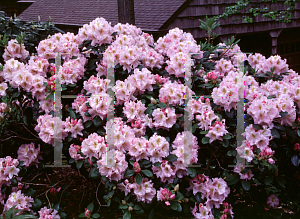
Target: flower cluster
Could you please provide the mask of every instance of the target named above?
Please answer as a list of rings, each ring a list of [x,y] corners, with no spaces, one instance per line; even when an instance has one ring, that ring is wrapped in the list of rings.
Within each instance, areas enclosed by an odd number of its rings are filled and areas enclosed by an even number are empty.
[[[107,114],[109,110],[113,111],[112,106],[110,105],[113,100],[107,93],[102,93],[100,94],[96,93],[95,93],[91,95],[91,96],[88,100],[89,106],[90,106],[87,111],[92,116],[88,117],[83,117],[84,121],[88,120],[92,120],[95,116],[99,116],[103,121],[104,118]],[[81,111],[80,113],[82,114],[83,112]]]
[[[224,118],[221,122],[218,116],[217,121],[215,121],[213,125],[209,127],[209,129],[208,133],[204,136],[207,137],[211,140],[209,140],[210,145],[213,141],[218,140],[223,141],[222,136],[227,135],[225,134],[229,133],[226,129],[225,123],[225,119]]]
[[[272,158],[274,153],[276,152],[274,151],[272,151],[272,149],[268,147],[264,148],[260,151],[260,152],[257,158],[257,160],[267,160],[269,164],[274,164],[275,162],[273,158]]]
[[[214,217],[212,213],[212,209],[202,203],[199,204],[199,206],[196,202],[194,208],[191,208],[192,211],[191,211],[193,215],[196,219],[214,219]]]
[[[22,144],[19,148],[17,152],[19,161],[24,161],[24,163],[23,165],[27,167],[34,165],[37,167],[38,167],[39,162],[40,164],[39,160],[42,160],[42,156],[40,154],[40,145],[38,145],[38,149],[37,147],[36,149],[33,142],[29,144]]]
[[[170,204],[169,200],[171,200],[175,198],[175,194],[173,194],[166,188],[160,188],[159,192],[158,190],[157,193],[157,200],[160,201],[165,201],[163,202],[167,205],[171,205]]]
[[[147,203],[151,203],[156,194],[156,190],[154,187],[154,183],[146,178],[144,178],[141,185],[138,185],[136,182],[130,183],[128,179],[125,179],[125,181],[121,183],[118,183],[117,185],[120,190],[125,192],[125,195],[132,193],[137,196],[137,201]]]
[[[87,92],[87,94],[100,93],[106,93],[107,91],[108,85],[110,82],[110,80],[108,79],[102,79],[99,77],[98,76],[96,77],[92,75],[89,79],[88,81],[84,81],[83,83],[83,87]]]
[[[54,140],[57,134],[58,137],[61,133],[63,139],[68,136],[67,132],[65,130],[65,123],[64,121],[60,121],[61,123],[61,128],[56,128],[55,125],[55,120],[56,118],[51,115],[40,115],[37,120],[38,123],[36,127],[35,126],[35,131],[39,132],[39,136],[45,143],[52,144],[54,147]]]
[[[157,135],[155,132],[155,134],[151,136],[148,142],[148,145],[147,150],[150,156],[150,161],[153,163],[157,162],[161,162],[163,161],[162,158],[164,158],[168,156],[169,154],[169,142],[163,136]]]
[[[180,52],[178,53],[177,53],[172,56],[171,56],[170,60],[168,60],[165,62],[169,65],[166,67],[166,71],[168,71],[170,75],[174,75],[178,78],[181,77],[185,77],[186,68],[188,67],[187,64],[188,55],[186,53]],[[195,65],[194,64],[192,60],[191,62],[191,66]]]
[[[128,82],[132,84],[135,88],[135,90],[134,95],[143,94],[146,90],[147,89],[149,91],[153,91],[153,89],[152,84],[156,84],[156,82],[154,78],[154,75],[146,68],[144,68],[140,71],[139,69],[135,69],[133,74],[127,77],[128,81]]]
[[[102,155],[102,159],[98,160],[97,163],[98,168],[100,174],[105,176],[109,178],[110,182],[111,181],[113,180],[118,181],[125,177],[124,176],[125,171],[128,167],[128,163],[125,159],[125,154],[120,151],[116,150],[111,150]]]
[[[174,166],[171,166],[168,161],[164,160],[163,160],[161,165],[158,167],[152,166],[153,173],[159,178],[161,178],[161,180],[164,184],[167,180],[170,183],[172,183],[176,176],[176,169],[178,169]]]
[[[85,158],[81,156],[81,146],[79,145],[71,144],[69,148],[69,153],[71,157],[72,158],[76,160],[83,159]]]
[[[163,102],[174,106],[177,105],[182,105],[184,104],[184,100],[186,95],[193,96],[191,95],[196,94],[193,91],[186,86],[182,84],[180,84],[176,81],[173,82],[173,84],[170,80],[163,85],[159,91],[159,98],[160,102]]]
[[[176,109],[167,107],[162,109],[160,108],[155,109],[152,114],[155,121],[153,124],[156,128],[161,128],[169,130],[169,128],[173,128],[172,127],[176,122],[177,117],[176,116],[175,110]]]
[[[173,151],[170,153],[176,155],[177,159],[177,160],[172,163],[177,167],[176,175],[181,179],[184,175],[188,175],[187,170],[187,168],[190,164],[199,162],[198,161],[198,151],[199,147],[197,139],[197,137],[192,134],[192,133],[188,131],[183,131],[185,132],[178,133],[172,145]]]
[[[230,189],[225,181],[221,178],[215,178],[211,179],[206,176],[202,174],[203,175],[198,175],[194,178],[190,180],[190,187],[186,189],[189,190],[193,190],[193,194],[195,194],[199,192],[201,193],[201,198],[206,200],[205,204],[210,208],[217,207],[215,208],[220,208],[220,204],[222,204],[225,199],[229,194],[230,193]]]
[[[230,60],[227,60],[223,58],[221,60],[217,61],[216,60],[215,71],[219,72],[219,75],[221,79],[225,76],[231,71],[236,71],[236,69]]]
[[[65,128],[64,132],[69,132],[71,133],[71,137],[76,138],[78,135],[83,136],[82,129],[83,131],[84,127],[82,124],[82,120],[80,118],[77,122],[77,119],[72,119],[71,117],[67,117],[69,118],[66,118],[66,120],[64,124]]]
[[[39,215],[39,219],[60,219],[60,217],[57,210],[49,208],[51,209],[48,209],[47,207],[44,207],[39,210],[41,211],[38,211]]]
[[[18,213],[15,215],[19,215],[21,214],[25,211],[30,211],[30,209],[32,206],[31,202],[32,203],[34,202],[33,198],[29,197],[31,196],[26,196],[20,192],[22,191],[20,190],[16,192],[12,192],[9,196],[4,206],[4,210],[5,212],[7,211],[15,205],[16,205],[15,209],[13,210],[18,210],[16,209],[23,210]]]
[[[48,68],[49,64],[48,60],[43,58],[39,58],[38,56],[31,56],[29,61],[28,62],[28,69],[31,74],[35,75],[37,74],[42,76],[45,77],[47,76]]]
[[[263,148],[267,148],[269,144],[270,140],[274,139],[271,133],[271,129],[266,126],[264,126],[262,130],[258,130],[254,129],[253,124],[250,124],[250,125],[246,127],[244,134],[243,132],[242,134],[250,144],[252,146],[256,145],[257,147],[258,148],[262,150]]]
[[[64,84],[74,84],[84,76],[85,69],[84,67],[86,60],[84,57],[82,57],[75,59],[71,59],[65,62],[60,70],[61,70],[61,83]]]
[[[237,105],[238,100],[239,102],[239,97],[244,98],[244,77],[242,73],[235,72],[231,71],[232,72],[229,72],[227,76],[224,77],[218,88],[216,86],[213,90],[211,95],[215,104],[219,105],[224,107],[225,111],[230,111],[233,107],[236,111]]]
[[[11,182],[10,180],[15,176],[18,176],[20,169],[16,167],[18,166],[19,162],[17,159],[13,159],[12,157],[8,156],[5,158],[0,158],[0,187],[1,189],[4,184],[8,186],[12,183]]]
[[[89,135],[88,138],[84,139],[81,144],[81,149],[80,147],[72,146],[76,149],[76,153],[80,152],[79,151],[80,148],[81,150],[81,152],[87,157],[91,159],[94,157],[98,159],[100,159],[102,155],[106,152],[106,145],[105,140],[101,135],[100,137],[97,133],[93,133]],[[76,156],[76,158],[77,158],[79,159],[80,158]]]
[[[22,60],[26,59],[29,55],[29,53],[25,48],[24,44],[23,43],[21,44],[18,43],[17,40],[13,39],[9,41],[4,53],[3,56],[4,61],[6,61],[12,58],[13,58],[17,59]]]
[[[147,108],[145,106],[142,102],[138,100],[136,104],[134,101],[125,102],[123,109],[123,112],[127,118],[129,122],[140,119],[140,120],[144,119],[145,115],[144,113]]]
[[[112,41],[112,34],[114,30],[111,26],[112,25],[103,18],[97,18],[88,24],[83,25],[83,27],[78,30],[78,34],[76,40],[78,44],[82,44],[84,40],[92,40],[91,45],[93,46],[97,45],[101,46],[103,44],[111,43]]]

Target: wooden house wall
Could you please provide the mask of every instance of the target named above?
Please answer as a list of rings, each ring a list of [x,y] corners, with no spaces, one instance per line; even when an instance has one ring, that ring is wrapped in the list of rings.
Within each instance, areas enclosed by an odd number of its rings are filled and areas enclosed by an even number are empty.
[[[226,7],[233,5],[237,0],[194,0],[190,2],[190,3],[176,18],[169,23],[167,23],[160,29],[171,29],[177,27],[182,29],[187,32],[190,32],[194,37],[196,39],[204,38],[206,32],[198,27],[201,25],[199,19],[205,20],[206,15],[210,17],[218,15],[224,12]],[[240,34],[259,32],[270,30],[286,28],[300,27],[300,3],[296,3],[296,9],[297,9],[294,13],[295,18],[290,19],[293,21],[290,23],[278,23],[266,18],[260,17],[254,17],[252,24],[243,24],[241,19],[236,22],[232,21],[237,18],[242,16],[243,14],[239,14],[225,19],[219,19],[220,27],[216,29],[216,33],[221,35]],[[272,3],[272,10],[286,9],[289,6],[283,4],[282,0],[277,3]],[[249,6],[256,7],[264,8],[270,6],[270,3],[262,3],[258,4],[259,0],[255,0],[258,2],[254,2]]]

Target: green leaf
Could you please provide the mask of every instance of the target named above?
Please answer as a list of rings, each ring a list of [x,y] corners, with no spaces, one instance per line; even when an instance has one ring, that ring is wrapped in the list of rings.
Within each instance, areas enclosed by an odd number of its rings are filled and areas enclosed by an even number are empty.
[[[248,168],[246,168],[242,170],[241,173],[241,174],[245,174],[249,172],[251,170]]]
[[[125,172],[124,176],[125,178],[133,176],[135,172],[134,170],[127,169]]]
[[[264,180],[265,185],[268,185],[273,182],[274,178],[273,176],[267,176]]]
[[[296,154],[297,155],[293,155],[291,158],[291,161],[294,166],[299,166],[300,162],[299,156]]]
[[[193,125],[192,128],[192,133],[194,134],[197,129],[199,128],[199,124],[197,123]]]
[[[139,185],[143,184],[142,183],[143,177],[139,174],[137,174],[136,179],[136,183]]]
[[[42,205],[42,201],[39,199],[35,198],[34,200],[35,208],[39,209]]]
[[[60,206],[59,205],[58,203],[54,205],[53,209],[54,209],[58,211],[59,211]]]
[[[73,111],[71,107],[69,107],[68,110],[69,114],[70,112],[70,116],[72,119],[76,119],[76,115],[74,111]]]
[[[250,183],[248,181],[244,180],[242,180],[241,183],[244,190],[248,191],[250,188]]]
[[[170,162],[176,161],[178,159],[176,155],[172,154],[170,154],[163,160],[166,160]]]
[[[148,177],[152,177],[153,175],[153,173],[151,171],[147,170],[141,170],[141,171],[144,175]]]
[[[87,117],[91,117],[91,116],[87,110],[84,115]]]
[[[272,136],[275,138],[280,139],[280,134],[274,127],[271,131]]]
[[[51,92],[46,98],[46,100],[50,99],[54,99],[54,92]]]
[[[100,216],[100,214],[98,213],[96,213],[92,215],[91,214],[92,218],[99,218]]]
[[[175,197],[174,201],[179,201],[184,199],[184,195],[178,191],[177,192],[177,193]]]
[[[133,209],[138,211],[142,209],[142,207],[140,205],[136,204],[133,208]]]
[[[190,167],[189,168],[188,166],[187,171],[190,176],[190,177],[195,178],[197,174],[195,169]]]
[[[156,105],[161,108],[166,108],[168,106],[164,103],[160,102],[160,103]]]
[[[15,205],[12,207],[6,212],[5,217],[6,218],[10,218],[12,214],[12,213],[17,205]]]
[[[88,128],[92,125],[93,121],[87,121],[84,125],[85,128]]]
[[[87,210],[88,209],[92,212],[94,209],[94,205],[95,204],[91,203],[87,206]]]
[[[107,202],[107,206],[108,208],[111,204],[111,199],[108,199]]]
[[[119,208],[124,210],[129,208],[128,207],[127,205],[119,204]]]
[[[81,218],[85,217],[85,213],[81,213],[77,216]]]
[[[123,219],[130,219],[131,218],[131,214],[128,210],[123,216]]]
[[[95,127],[99,127],[101,125],[102,121],[100,117],[99,116],[95,116],[93,120],[93,122],[95,126]]]
[[[182,207],[181,207],[180,203],[176,202],[172,202],[170,206],[172,209],[180,212],[182,211]]]
[[[100,174],[98,169],[96,168],[98,167],[93,167],[89,173],[89,177],[93,179],[95,179],[100,178]]]
[[[159,167],[161,164],[161,162],[155,162],[154,165],[155,167]]]
[[[34,197],[36,193],[36,190],[35,190],[31,188],[30,187],[26,194],[26,196],[29,196]]]
[[[282,176],[278,176],[277,178],[276,176],[276,180],[281,187],[285,188],[286,181]]]
[[[288,113],[289,112],[281,112],[279,113],[281,117],[281,118],[285,117]]]
[[[13,219],[21,219],[34,218],[38,218],[36,216],[27,214],[28,215],[22,215],[14,216]]]
[[[203,145],[204,144],[208,144],[209,142],[209,138],[207,137],[203,137],[201,141]]]
[[[227,134],[221,137],[224,139],[231,139],[231,136],[229,134]]]
[[[79,169],[81,168],[83,164],[83,160],[78,160],[76,163],[76,168]]]

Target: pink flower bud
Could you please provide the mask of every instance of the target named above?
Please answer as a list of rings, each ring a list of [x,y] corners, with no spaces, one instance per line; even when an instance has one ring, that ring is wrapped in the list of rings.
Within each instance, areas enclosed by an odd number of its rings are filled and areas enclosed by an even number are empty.
[[[91,211],[89,209],[85,208],[85,215],[86,217],[90,217]]]
[[[274,164],[276,162],[271,158],[269,158],[268,161],[269,164]]]
[[[175,194],[172,194],[170,197],[170,199],[175,199]]]
[[[164,203],[169,206],[171,204],[169,203],[171,202],[167,201]]]
[[[92,161],[89,159],[88,158],[88,162],[92,165],[93,165]]]

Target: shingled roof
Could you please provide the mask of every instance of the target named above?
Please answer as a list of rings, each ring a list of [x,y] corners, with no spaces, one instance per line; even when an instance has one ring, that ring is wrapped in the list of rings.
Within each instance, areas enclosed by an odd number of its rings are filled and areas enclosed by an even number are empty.
[[[113,25],[118,24],[118,11],[117,0],[44,0],[40,0],[35,2],[22,13],[18,16],[27,21],[36,21],[39,15],[42,21],[48,21],[50,16],[54,24],[77,25],[81,26],[90,22],[99,16],[104,18]],[[163,24],[165,24],[168,20],[172,18],[172,15],[180,10],[186,0],[134,0],[135,20],[135,25],[143,30],[159,30]]]

